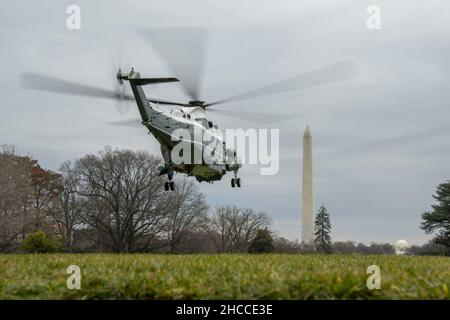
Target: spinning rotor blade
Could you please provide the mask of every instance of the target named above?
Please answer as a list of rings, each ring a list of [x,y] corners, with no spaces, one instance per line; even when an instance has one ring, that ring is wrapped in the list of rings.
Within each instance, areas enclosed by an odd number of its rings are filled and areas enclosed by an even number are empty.
[[[173,102],[164,100],[152,99],[147,100],[152,103],[154,103],[164,105],[173,105],[185,107],[189,107],[190,105],[185,103]]]
[[[295,77],[287,80],[281,81],[265,87],[240,94],[204,105],[207,107],[214,105],[245,100],[269,95],[301,89],[349,79],[354,77],[357,73],[357,66],[351,61],[342,61]]]
[[[274,113],[267,113],[247,112],[231,110],[208,109],[208,112],[216,113],[217,114],[231,118],[237,119],[241,119],[252,122],[263,123],[270,123],[287,121],[296,118],[301,117],[301,115],[286,115]]]
[[[125,120],[121,121],[108,122],[109,125],[112,125],[126,127],[130,127],[137,128],[137,127],[141,128],[142,126],[141,119],[136,118],[136,119]]]
[[[200,100],[200,85],[203,69],[203,63],[205,56],[206,30],[199,27],[172,27],[166,28],[145,29],[140,31],[151,46],[159,53],[176,77],[180,79],[185,91],[192,100]]]
[[[135,99],[133,96],[126,94],[121,94],[112,90],[105,89],[69,81],[55,78],[34,73],[24,73],[20,74],[20,83],[24,89],[30,89],[54,92],[66,94],[86,96],[97,98],[112,99],[119,99],[131,101]]]
[[[133,100],[122,99],[123,96],[131,95],[131,91],[128,85],[126,85],[122,82],[117,81],[117,74],[123,70],[131,70],[131,63],[128,62],[124,63],[123,52],[123,48],[119,47],[116,51],[111,52],[111,61],[107,76],[110,81],[107,88],[114,90],[118,98],[115,99],[114,104],[117,112],[122,116],[127,115],[133,106]]]

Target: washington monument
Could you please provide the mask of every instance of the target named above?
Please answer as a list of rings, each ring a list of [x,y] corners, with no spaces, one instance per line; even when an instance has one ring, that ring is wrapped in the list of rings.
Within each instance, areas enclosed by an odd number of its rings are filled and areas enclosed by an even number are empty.
[[[312,145],[312,135],[308,125],[304,131],[303,140],[303,170],[302,193],[302,242],[307,243],[312,243],[314,239],[314,197],[313,174]]]

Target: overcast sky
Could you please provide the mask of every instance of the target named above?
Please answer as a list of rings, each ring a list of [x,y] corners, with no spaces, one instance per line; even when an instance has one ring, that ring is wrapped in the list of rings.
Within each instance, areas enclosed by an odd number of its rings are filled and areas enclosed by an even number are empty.
[[[208,28],[209,38],[205,62],[202,95],[207,102],[263,86],[346,59],[354,60],[359,70],[358,76],[348,81],[221,106],[222,109],[293,114],[300,116],[284,123],[271,123],[270,128],[280,128],[280,172],[274,176],[260,176],[258,166],[244,166],[240,173],[245,187],[231,190],[228,176],[219,183],[199,185],[211,205],[234,204],[266,211],[273,218],[274,228],[289,239],[300,238],[302,135],[306,125],[310,126],[313,136],[316,207],[325,204],[331,216],[333,240],[392,242],[402,239],[419,244],[431,239],[419,227],[421,213],[430,207],[436,186],[450,178],[450,3],[446,1],[356,1],[302,1],[294,0],[272,1],[196,1],[192,0],[162,1],[41,1],[32,5],[27,0],[1,1],[0,8],[0,144],[14,144],[20,153],[31,153],[44,167],[55,169],[64,161],[99,151],[107,145],[117,148],[144,149],[159,155],[159,146],[154,138],[146,134],[145,129],[110,126],[108,122],[138,117],[135,105],[124,115],[118,114],[114,102],[33,91],[22,91],[19,82],[19,72],[30,71],[108,88],[113,88],[115,68],[120,65],[126,68],[133,66],[145,76],[173,76],[158,55],[143,40],[137,29],[172,26],[202,26]],[[146,92],[157,97],[184,101],[186,97],[178,85],[162,84]],[[81,7],[81,30],[71,31],[66,28],[66,7],[75,3]],[[381,30],[368,30],[366,9],[371,3],[381,7]],[[255,128],[255,123],[211,115],[221,128]]]

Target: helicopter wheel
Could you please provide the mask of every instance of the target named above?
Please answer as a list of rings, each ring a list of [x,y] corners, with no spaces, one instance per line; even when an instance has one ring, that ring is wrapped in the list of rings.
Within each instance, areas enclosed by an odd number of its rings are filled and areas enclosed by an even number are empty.
[[[232,188],[235,188],[236,182],[235,178],[232,178],[231,180],[231,184]]]
[[[175,185],[174,181],[170,181],[169,186],[170,186],[170,190],[173,191],[175,190]]]
[[[240,188],[241,186],[241,179],[240,178],[236,178],[236,182],[235,180],[236,184],[236,186]]]
[[[166,190],[167,192],[170,188],[170,186],[169,182],[166,181],[164,185],[165,192]]]

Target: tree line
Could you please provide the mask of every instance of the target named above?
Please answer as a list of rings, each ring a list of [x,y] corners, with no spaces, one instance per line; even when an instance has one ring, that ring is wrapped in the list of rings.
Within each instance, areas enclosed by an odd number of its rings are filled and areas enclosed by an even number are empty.
[[[45,169],[29,156],[19,156],[12,147],[4,147],[0,153],[0,234],[0,252],[16,251],[27,235],[41,231],[59,240],[67,251],[120,252],[247,252],[251,242],[259,230],[270,227],[271,221],[266,213],[234,206],[220,206],[210,210],[202,193],[191,179],[178,177],[176,191],[166,192],[162,187],[165,178],[159,175],[160,159],[144,151],[114,150],[107,148],[97,154],[89,154],[73,162],[65,162],[57,172]]]
[[[30,156],[20,156],[11,145],[0,148],[0,252],[19,252],[21,243],[31,234],[41,232],[58,241],[62,250],[70,252],[130,252],[215,253],[273,252],[288,253],[341,253],[390,254],[394,253],[392,244],[357,244],[353,242],[332,242],[330,217],[324,205],[320,208],[315,218],[314,243],[306,244],[288,240],[278,236],[271,228],[271,218],[264,212],[257,212],[253,209],[234,206],[220,206],[210,208],[195,182],[183,176],[177,177],[176,190],[168,193],[162,188],[165,178],[159,175],[161,159],[143,151],[105,149],[97,154],[89,154],[75,161],[66,161],[57,172],[43,168]],[[414,254],[450,254],[450,181],[438,186],[434,204],[431,210],[423,214],[421,228],[428,233],[436,233],[435,239],[423,246],[413,246],[409,251]]]

